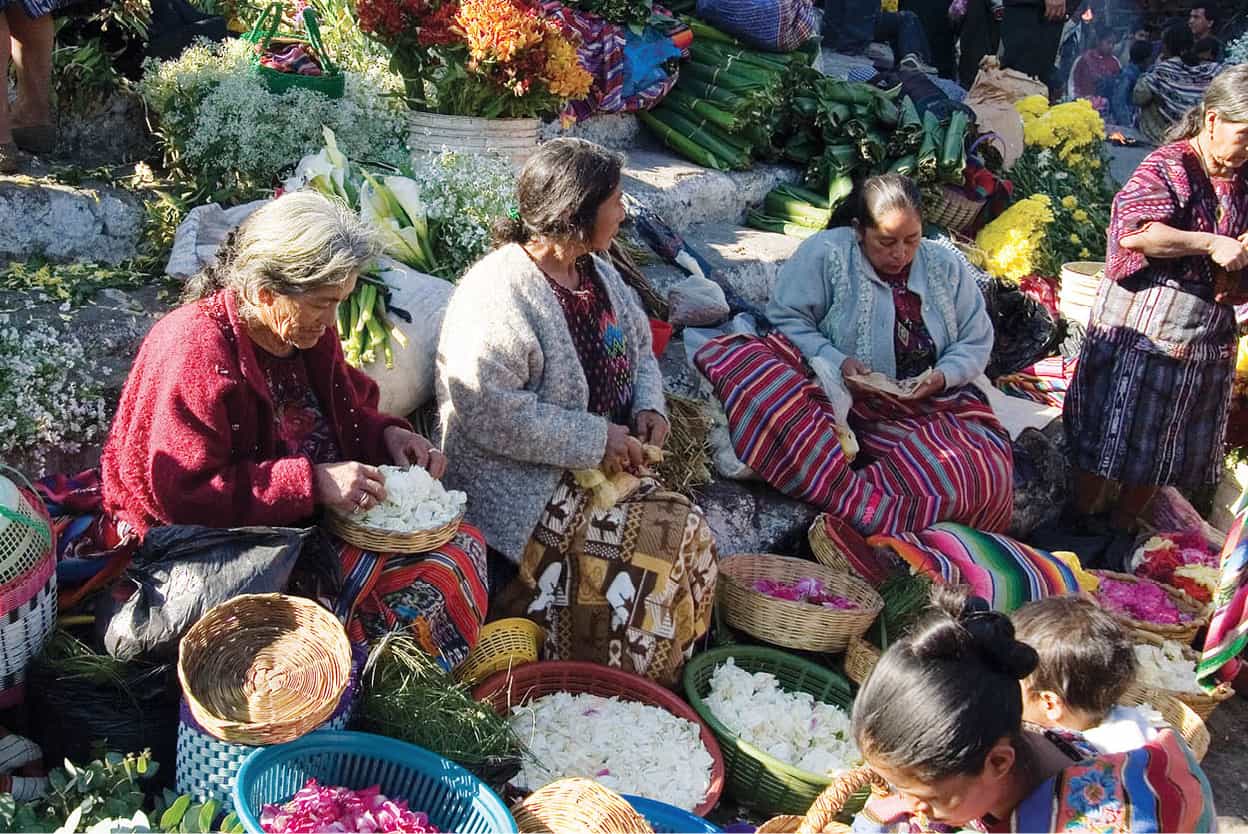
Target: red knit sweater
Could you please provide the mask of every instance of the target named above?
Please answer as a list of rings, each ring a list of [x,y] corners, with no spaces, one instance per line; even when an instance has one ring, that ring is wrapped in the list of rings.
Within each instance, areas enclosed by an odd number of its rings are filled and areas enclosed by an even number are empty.
[[[127,379],[101,460],[105,509],[143,534],[151,527],[167,524],[196,524],[217,527],[298,525],[313,516],[313,464],[305,457],[279,457],[273,404],[251,340],[240,323],[234,293],[225,291],[178,308],[159,321],[145,338]],[[335,332],[330,330],[305,355],[309,378],[346,459],[375,464],[388,462],[382,431],[392,425],[411,428],[404,420],[377,412],[378,390],[373,380],[346,364]]]

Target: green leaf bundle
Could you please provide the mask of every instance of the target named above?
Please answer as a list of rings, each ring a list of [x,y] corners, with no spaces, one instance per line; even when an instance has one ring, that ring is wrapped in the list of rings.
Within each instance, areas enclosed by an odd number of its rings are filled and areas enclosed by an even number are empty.
[[[946,182],[959,184],[963,181],[966,162],[965,145],[966,136],[969,128],[969,121],[965,112],[958,110],[951,114],[946,132],[943,138],[938,164],[939,178]]]
[[[918,154],[916,170],[916,178],[923,182],[934,182],[939,174],[938,162],[938,152],[944,137],[944,132],[938,118],[929,110],[923,115],[923,137]]]
[[[750,210],[747,214],[746,223],[749,227],[768,232],[780,234],[801,239],[805,239],[816,234],[821,230],[797,224],[765,214],[756,210]]]

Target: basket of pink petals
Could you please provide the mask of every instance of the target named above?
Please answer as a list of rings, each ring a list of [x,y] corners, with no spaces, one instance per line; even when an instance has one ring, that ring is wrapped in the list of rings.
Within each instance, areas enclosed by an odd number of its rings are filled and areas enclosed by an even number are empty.
[[[1181,590],[1147,578],[1109,571],[1093,570],[1092,574],[1101,580],[1094,596],[1100,606],[1115,616],[1125,627],[1175,641],[1183,645],[1190,645],[1200,628],[1207,624],[1209,617],[1208,606],[1196,601]]]

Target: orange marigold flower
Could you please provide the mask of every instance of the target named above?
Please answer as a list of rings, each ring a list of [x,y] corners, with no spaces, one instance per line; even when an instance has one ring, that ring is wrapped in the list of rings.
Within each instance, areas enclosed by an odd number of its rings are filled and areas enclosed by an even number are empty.
[[[463,0],[455,20],[462,31],[471,57],[478,61],[510,62],[521,52],[541,42],[544,28],[540,19],[530,10],[526,11],[511,0]]]
[[[588,94],[593,81],[592,75],[579,65],[576,47],[560,34],[548,34],[544,41],[547,57],[544,73],[544,78],[551,93],[559,98],[575,100],[584,98]]]

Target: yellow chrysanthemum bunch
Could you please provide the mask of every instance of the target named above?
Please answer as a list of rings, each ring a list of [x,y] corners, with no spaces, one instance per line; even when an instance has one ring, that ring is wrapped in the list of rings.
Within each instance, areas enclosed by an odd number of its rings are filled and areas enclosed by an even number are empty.
[[[1016,281],[1035,272],[1041,247],[1044,243],[1046,227],[1055,220],[1048,195],[1036,194],[1017,202],[980,231],[976,239],[976,246],[984,252],[986,269],[993,276]]]
[[[506,64],[524,50],[541,43],[547,31],[543,21],[535,15],[527,13],[510,0],[463,0],[455,20],[462,31],[472,59],[476,61],[495,61]]]
[[[880,7],[883,12],[897,12],[899,7],[899,0],[881,0],[881,4]]]
[[[544,42],[547,58],[544,73],[544,78],[551,93],[557,97],[569,99],[580,99],[586,97],[593,82],[593,76],[579,65],[576,47],[559,32],[557,26],[551,24]]]
[[[1049,102],[1046,96],[1040,95],[1033,95],[1015,102],[1015,107],[1025,123],[1030,120],[1039,117],[1049,110]]]
[[[1054,150],[1062,161],[1073,168],[1096,160],[1096,167],[1100,166],[1095,151],[1096,147],[1105,137],[1104,120],[1087,99],[1079,99],[1058,105],[1031,117],[1024,110],[1023,105],[1032,99],[1024,99],[1016,105],[1024,120],[1024,136],[1026,145]]]

